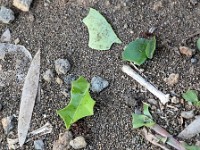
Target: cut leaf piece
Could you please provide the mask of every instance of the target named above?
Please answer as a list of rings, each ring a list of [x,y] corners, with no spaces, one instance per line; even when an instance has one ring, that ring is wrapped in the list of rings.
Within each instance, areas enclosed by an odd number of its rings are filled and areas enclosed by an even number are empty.
[[[147,43],[146,44],[146,39],[142,38],[138,38],[140,39],[137,39],[134,41],[128,44],[125,48],[122,54],[122,59],[125,60],[133,62],[138,65],[139,65],[143,64],[146,60],[147,58],[145,52],[146,47]]]
[[[155,36],[153,37],[149,40],[147,40],[147,45],[145,51],[147,58],[152,59],[153,57],[154,52],[156,48],[156,40]]]
[[[143,103],[143,111],[144,115],[145,115],[151,118],[152,119],[153,118],[150,113],[149,110],[149,104],[145,103]]]
[[[200,106],[200,101],[198,99],[198,95],[197,91],[193,90],[188,90],[187,92],[182,94],[182,96],[186,101],[190,102],[194,105],[196,106]]]
[[[153,55],[156,48],[156,40],[155,36],[150,39],[140,38],[139,38],[132,42],[127,45],[124,50],[122,54],[123,61],[124,60],[133,62],[138,65],[139,65],[143,64],[146,60],[148,58],[153,58]]]
[[[200,37],[197,41],[197,47],[200,52]]]
[[[83,21],[87,27],[89,32],[89,44],[88,44],[90,48],[98,50],[109,50],[113,43],[122,43],[121,41],[114,32],[111,26],[106,20],[99,12],[92,8],[91,7],[89,13],[83,20]]]
[[[91,97],[89,91],[90,84],[89,84],[85,78],[81,76],[76,80],[72,82],[71,94],[71,98],[70,102],[66,107],[62,109],[57,111],[57,112],[59,115],[63,120],[67,129],[69,129],[72,124],[78,120],[84,117],[93,115],[93,109],[95,102]]]
[[[133,114],[132,117],[133,118],[132,123],[134,129],[142,127],[142,126],[151,127],[156,124],[155,123],[151,118],[150,118],[144,115],[138,114]]]

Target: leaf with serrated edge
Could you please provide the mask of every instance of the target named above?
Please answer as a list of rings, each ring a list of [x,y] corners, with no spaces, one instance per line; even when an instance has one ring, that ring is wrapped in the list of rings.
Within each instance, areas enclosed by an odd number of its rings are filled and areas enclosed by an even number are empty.
[[[39,50],[32,61],[26,77],[25,79],[24,86],[23,86],[21,99],[19,115],[18,124],[18,131],[19,143],[21,147],[24,144],[28,131],[30,124],[32,113],[35,102],[36,97],[38,90],[39,81],[40,67],[40,50]]]
[[[89,91],[90,84],[89,84],[85,78],[81,76],[76,80],[72,82],[71,95],[71,99],[69,103],[66,107],[62,109],[57,111],[57,112],[59,115],[63,120],[67,129],[69,129],[72,124],[78,120],[84,117],[93,115],[93,109],[95,102],[91,97]]]
[[[98,50],[109,50],[112,44],[115,43],[122,43],[121,41],[114,32],[111,26],[106,20],[99,12],[92,8],[91,7],[89,13],[83,20],[83,21],[87,27],[89,32],[89,44],[88,44],[90,48]]]

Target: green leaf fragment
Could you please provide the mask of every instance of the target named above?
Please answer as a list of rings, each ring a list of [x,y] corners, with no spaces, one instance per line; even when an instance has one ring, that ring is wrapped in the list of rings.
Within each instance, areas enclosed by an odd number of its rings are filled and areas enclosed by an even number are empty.
[[[144,115],[148,116],[148,117],[152,118],[152,117],[149,111],[149,104],[145,103],[143,103],[143,111]]]
[[[90,84],[89,84],[85,78],[81,76],[76,80],[72,82],[71,95],[71,99],[68,105],[64,108],[57,111],[58,114],[63,120],[67,129],[69,129],[72,124],[78,120],[84,117],[93,115],[93,109],[95,102],[91,97],[89,91]]]
[[[183,93],[182,96],[186,101],[190,102],[194,105],[199,107],[200,105],[200,101],[198,99],[198,94],[196,90],[190,90],[186,91],[186,93]]]
[[[114,32],[111,26],[107,21],[99,12],[92,8],[91,7],[89,13],[83,20],[83,21],[87,27],[89,32],[89,44],[88,44],[90,48],[98,50],[109,50],[113,43],[122,43],[121,41]]]
[[[155,123],[152,119],[147,116],[139,114],[133,114],[132,117],[133,121],[132,119],[132,124],[134,129],[142,127],[142,126],[151,127],[154,125],[155,125]]]
[[[184,146],[186,150],[200,150],[200,147],[199,146],[191,145],[191,146],[185,143],[184,142]]]
[[[200,37],[197,41],[197,47],[199,51],[200,49]]]
[[[156,40],[155,36],[150,39],[140,38],[139,38],[130,43],[125,47],[123,52],[122,55],[123,60],[134,62],[135,64],[139,65],[143,64],[146,60],[148,58],[153,58],[153,55],[156,48]]]

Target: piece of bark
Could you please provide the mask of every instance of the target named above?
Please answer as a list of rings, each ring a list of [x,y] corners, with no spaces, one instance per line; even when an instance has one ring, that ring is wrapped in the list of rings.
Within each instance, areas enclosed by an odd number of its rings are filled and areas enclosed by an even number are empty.
[[[13,0],[13,5],[19,9],[23,11],[29,11],[30,6],[32,2],[32,0]]]
[[[40,49],[36,54],[31,64],[26,77],[22,91],[21,101],[19,114],[18,129],[18,133],[19,143],[21,147],[24,144],[30,125],[31,118],[33,109],[35,102],[36,97],[38,90],[39,81],[40,67]]]

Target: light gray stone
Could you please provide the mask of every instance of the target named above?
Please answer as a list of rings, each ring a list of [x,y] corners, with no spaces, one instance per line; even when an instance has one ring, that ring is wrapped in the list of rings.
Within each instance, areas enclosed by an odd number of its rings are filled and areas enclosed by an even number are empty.
[[[1,38],[1,42],[10,42],[11,40],[11,34],[9,29],[6,29],[2,35]]]
[[[7,134],[12,130],[14,126],[12,121],[14,117],[13,116],[9,116],[7,117],[1,119],[3,120],[1,120],[5,134]]]
[[[70,70],[71,66],[68,60],[66,59],[57,59],[55,62],[55,69],[58,75],[59,74],[65,74]]]
[[[73,140],[70,141],[70,147],[71,145],[74,149],[78,149],[85,148],[87,144],[84,137],[80,136],[77,137]]]
[[[15,19],[14,14],[14,12],[12,10],[7,8],[3,6],[1,6],[0,13],[0,21],[4,23],[8,24]]]
[[[91,83],[91,89],[94,93],[95,92],[99,93],[100,92],[107,87],[108,87],[109,84],[108,81],[98,76],[96,76],[92,78]]]
[[[42,140],[37,140],[35,141],[34,142],[34,146],[35,150],[44,150],[44,144]]]

